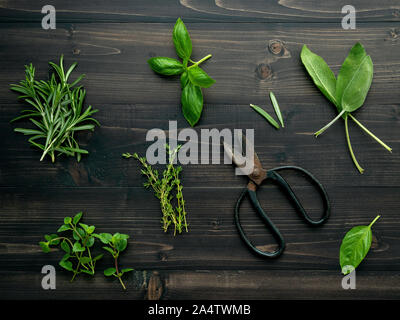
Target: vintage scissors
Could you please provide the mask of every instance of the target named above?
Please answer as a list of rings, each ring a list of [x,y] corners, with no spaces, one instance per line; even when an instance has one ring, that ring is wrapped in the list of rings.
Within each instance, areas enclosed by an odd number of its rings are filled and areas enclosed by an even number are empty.
[[[293,166],[282,166],[267,170],[263,169],[260,160],[254,151],[254,164],[253,169],[248,175],[249,181],[236,203],[235,210],[235,222],[242,239],[253,252],[264,257],[275,258],[281,255],[285,248],[285,242],[279,230],[269,218],[260,205],[256,192],[258,187],[265,181],[270,181],[281,187],[287,194],[292,201],[296,210],[307,223],[312,226],[318,226],[322,224],[328,219],[330,212],[330,204],[328,196],[322,184],[309,172],[301,167]],[[278,248],[272,252],[263,251],[257,248],[249,239],[246,235],[243,229],[240,221],[239,212],[241,204],[247,194],[253,206],[272,233],[278,244]],[[288,183],[279,173],[285,170],[290,170],[299,172],[305,175],[313,186],[316,187],[322,198],[324,206],[324,212],[322,216],[319,220],[314,220],[309,216],[296,195]],[[243,162],[239,163],[236,158],[231,146],[224,142],[224,147],[225,151],[235,165],[239,167],[243,167]],[[246,138],[246,143],[250,142]]]

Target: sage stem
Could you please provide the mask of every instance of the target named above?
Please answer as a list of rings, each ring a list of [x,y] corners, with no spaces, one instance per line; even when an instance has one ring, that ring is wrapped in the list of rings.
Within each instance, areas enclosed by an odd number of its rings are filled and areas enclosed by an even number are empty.
[[[321,134],[337,121],[346,111],[344,110],[342,110],[334,119],[322,128],[313,134],[317,137]]]
[[[387,145],[370,131],[363,125],[352,115],[349,112],[349,115],[354,122],[359,126],[369,135],[385,148],[387,150],[390,152],[392,152],[392,148]]]
[[[348,126],[348,118],[346,115],[345,120],[345,125],[346,137],[349,150],[350,153],[353,161],[355,165],[361,174],[363,174],[364,170],[359,164],[353,152],[353,151],[350,140]]]

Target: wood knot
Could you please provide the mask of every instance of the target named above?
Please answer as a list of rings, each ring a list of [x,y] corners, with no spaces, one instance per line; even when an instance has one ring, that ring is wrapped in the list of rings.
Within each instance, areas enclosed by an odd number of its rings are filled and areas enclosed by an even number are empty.
[[[395,9],[392,14],[394,17],[399,18],[400,14],[400,11],[397,9]]]
[[[160,276],[158,272],[156,271],[154,272],[153,272],[149,280],[148,284],[147,295],[147,299],[150,300],[160,300],[161,297],[163,292],[163,284]]]
[[[285,50],[284,43],[283,45],[282,41],[274,39],[275,40],[270,40],[268,45],[268,49],[272,54],[276,55],[280,55],[280,56],[284,54]]]
[[[397,29],[393,28],[391,29],[390,29],[389,33],[391,38],[394,40],[396,40],[399,36],[399,31]]]
[[[259,79],[264,80],[271,79],[273,74],[271,66],[263,63],[257,66],[255,70],[256,75]]]
[[[75,47],[72,51],[73,54],[75,55],[79,55],[81,51],[80,49],[76,48]]]
[[[214,219],[211,224],[212,224],[213,229],[219,229],[221,224],[222,224],[221,220],[217,218],[218,219]]]
[[[168,259],[168,255],[164,252],[160,252],[159,255],[159,259],[162,261],[167,261]]]

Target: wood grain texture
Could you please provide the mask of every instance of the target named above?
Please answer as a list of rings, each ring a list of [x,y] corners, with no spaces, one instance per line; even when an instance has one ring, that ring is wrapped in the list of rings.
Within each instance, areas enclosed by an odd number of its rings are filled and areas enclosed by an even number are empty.
[[[0,299],[344,299],[400,298],[399,282],[400,258],[398,206],[400,195],[399,84],[400,22],[398,1],[353,1],[357,14],[357,29],[344,31],[340,28],[341,7],[347,3],[327,1],[227,1],[223,0],[135,1],[52,1],[57,10],[57,30],[44,31],[40,27],[42,1],[0,1],[0,194]],[[332,202],[332,217],[322,228],[309,228],[298,217],[285,196],[275,186],[267,185],[258,190],[261,204],[282,232],[287,242],[286,252],[278,260],[263,260],[251,254],[240,240],[233,221],[233,208],[247,178],[235,176],[233,166],[189,164],[183,168],[183,182],[189,215],[190,233],[175,237],[161,232],[159,204],[151,193],[143,188],[138,164],[133,160],[122,160],[121,154],[128,151],[144,154],[150,143],[145,141],[147,131],[153,128],[168,130],[168,120],[177,120],[179,130],[188,126],[180,112],[179,79],[156,76],[145,62],[152,56],[176,56],[170,37],[176,16],[183,16],[193,40],[194,58],[199,59],[210,52],[214,56],[204,64],[205,70],[218,81],[214,86],[205,90],[205,109],[196,130],[216,128],[255,128],[256,151],[266,169],[285,164],[302,166],[313,172],[326,187]],[[78,164],[73,159],[61,158],[53,165],[48,161],[39,162],[39,152],[29,147],[24,136],[12,132],[19,124],[8,123],[23,108],[8,87],[23,78],[23,65],[32,62],[40,78],[47,78],[49,71],[47,61],[56,61],[63,52],[68,64],[78,61],[77,73],[86,73],[87,102],[100,110],[96,117],[102,124],[93,133],[80,135],[80,141],[91,153]],[[46,264],[57,264],[62,253],[43,254],[37,244],[45,234],[55,232],[63,217],[81,211],[85,212],[85,221],[104,231],[127,233],[131,235],[128,249],[121,258],[121,265],[137,270],[128,278],[129,292],[122,293],[118,283],[104,278],[100,271],[94,279],[82,278],[70,285],[68,273],[57,269],[57,290],[50,292],[40,289],[41,267]],[[339,122],[316,140],[311,134],[334,117],[335,110],[312,83],[301,64],[299,54],[303,43],[325,58],[336,74],[350,47],[357,41],[362,42],[374,62],[374,79],[365,106],[355,115],[372,131],[393,148],[393,154],[388,153],[351,123],[350,128],[353,146],[359,161],[366,170],[364,175],[358,174],[352,163],[346,147],[343,122]],[[352,226],[369,223],[378,213],[383,216],[374,227],[372,250],[357,271],[357,290],[342,290],[338,254],[341,239]],[[256,244],[265,249],[273,249],[274,241],[246,200],[242,208],[241,215],[245,230]],[[277,132],[247,105],[254,102],[273,114],[267,94],[273,90],[281,106],[286,128]],[[316,192],[301,177],[286,173],[311,215],[317,217],[321,208]],[[109,258],[99,263],[99,271],[109,266]]]
[[[126,0],[114,0],[111,5],[107,0],[81,2],[77,0],[66,1],[58,0],[53,0],[52,5],[56,8],[58,22],[90,22],[97,21],[120,22],[174,22],[177,16],[183,17],[186,21],[215,22],[273,22],[328,22],[335,23],[339,29],[343,15],[341,11],[343,6],[348,5],[348,1],[343,0],[337,1],[299,0],[254,0],[250,1],[242,0],[139,0],[132,1]],[[372,1],[354,0],[350,3],[357,9],[357,22],[390,21],[398,22],[400,18],[400,6],[397,0],[384,0],[377,3]],[[44,0],[37,0],[33,2],[28,0],[0,0],[0,17],[6,21],[25,21],[40,22],[42,17],[41,8],[49,3]]]

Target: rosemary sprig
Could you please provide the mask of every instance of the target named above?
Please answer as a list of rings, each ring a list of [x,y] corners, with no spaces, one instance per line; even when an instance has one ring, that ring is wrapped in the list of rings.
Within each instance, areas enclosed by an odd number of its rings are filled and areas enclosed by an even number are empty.
[[[40,161],[42,161],[46,155],[50,156],[52,162],[54,162],[56,157],[62,154],[69,156],[76,156],[78,162],[80,161],[82,153],[87,155],[88,151],[80,148],[75,136],[76,131],[94,130],[95,124],[99,125],[98,121],[91,116],[98,111],[94,109],[90,106],[83,110],[83,103],[85,98],[86,92],[81,86],[75,86],[84,78],[83,74],[78,77],[74,82],[68,84],[68,80],[77,63],[72,64],[69,69],[65,73],[63,63],[63,56],[61,56],[59,65],[49,61],[49,63],[55,71],[48,81],[40,80],[35,80],[35,69],[32,64],[25,66],[25,79],[18,84],[11,84],[11,90],[23,94],[18,97],[24,100],[31,108],[22,111],[23,114],[10,121],[13,122],[21,119],[28,118],[35,125],[34,129],[28,128],[15,128],[14,131],[22,133],[25,135],[31,136],[28,140],[31,145],[42,150]]]
[[[170,150],[169,146],[165,145],[169,156],[169,160],[167,166],[163,172],[162,177],[159,177],[159,172],[151,167],[147,162],[146,157],[141,157],[136,153],[132,154],[124,152],[123,157],[128,158],[134,158],[138,160],[144,168],[140,171],[148,180],[143,184],[147,188],[151,187],[153,189],[155,196],[159,199],[161,210],[163,215],[161,220],[164,232],[167,232],[170,225],[174,224],[174,237],[178,231],[179,235],[184,231],[188,232],[188,226],[186,218],[187,213],[185,209],[185,203],[182,192],[183,188],[179,176],[182,170],[182,167],[173,165],[173,163],[180,146],[173,150]],[[173,201],[175,197],[177,201]]]

